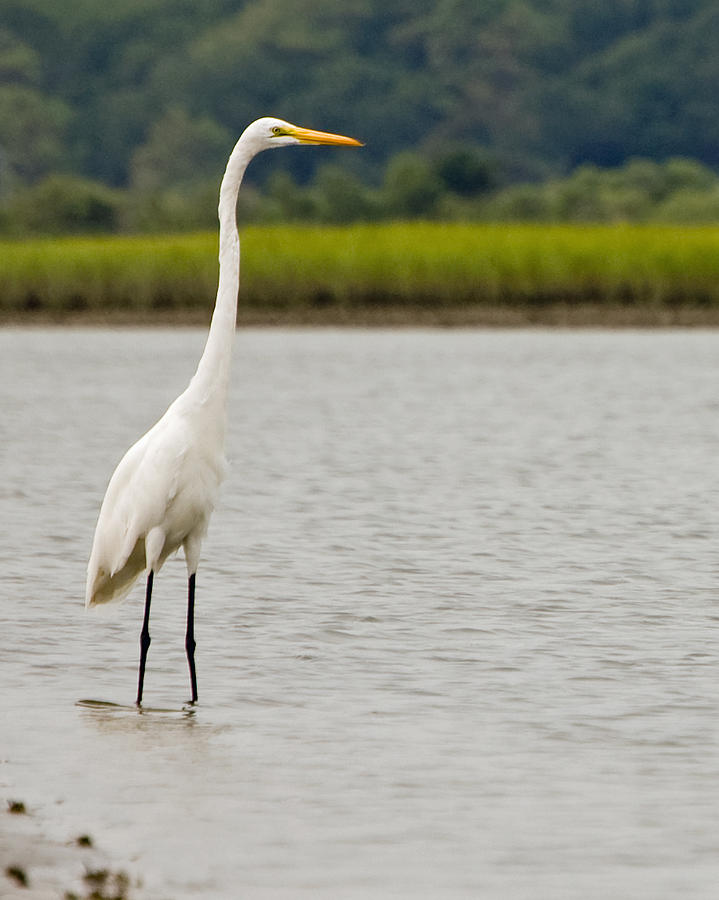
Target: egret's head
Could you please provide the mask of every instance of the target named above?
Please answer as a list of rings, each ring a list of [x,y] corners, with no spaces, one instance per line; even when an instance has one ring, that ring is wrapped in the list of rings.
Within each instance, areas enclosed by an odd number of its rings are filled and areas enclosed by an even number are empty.
[[[280,119],[269,117],[265,117],[257,120],[247,127],[242,137],[256,146],[256,151],[278,147],[298,145],[313,145],[362,146],[361,142],[349,137],[309,129],[297,126]]]

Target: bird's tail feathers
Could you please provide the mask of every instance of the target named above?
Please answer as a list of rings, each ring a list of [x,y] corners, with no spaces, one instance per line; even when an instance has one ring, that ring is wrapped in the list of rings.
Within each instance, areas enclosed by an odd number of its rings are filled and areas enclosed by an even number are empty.
[[[122,567],[118,570],[113,572],[100,565],[95,568],[91,564],[88,574],[86,597],[86,608],[113,602],[119,602],[126,598],[140,574],[145,570],[146,566],[144,541],[138,541]]]

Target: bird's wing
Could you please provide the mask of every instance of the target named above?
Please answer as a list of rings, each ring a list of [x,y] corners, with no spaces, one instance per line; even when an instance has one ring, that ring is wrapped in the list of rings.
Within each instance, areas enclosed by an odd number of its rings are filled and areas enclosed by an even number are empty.
[[[113,579],[132,561],[133,574],[125,573],[131,579],[128,586],[124,587],[125,577],[117,580],[123,583],[122,595],[128,592],[136,578],[145,567],[144,538],[151,529],[163,523],[167,509],[177,494],[183,460],[188,448],[181,421],[163,418],[132,446],[122,458],[111,478],[100,511],[88,569],[88,603],[92,604],[93,588],[99,578]]]

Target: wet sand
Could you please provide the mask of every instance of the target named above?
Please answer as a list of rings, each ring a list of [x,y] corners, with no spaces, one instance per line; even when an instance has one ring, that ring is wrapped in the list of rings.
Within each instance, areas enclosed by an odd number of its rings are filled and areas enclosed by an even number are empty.
[[[4,805],[0,822],[0,896],[5,899],[16,898],[26,900],[56,900],[73,896],[81,900],[88,897],[110,897],[126,900],[137,897],[130,878],[103,849],[97,846],[93,837],[87,834],[69,835],[63,840],[49,835],[37,813],[30,809],[23,813],[10,813],[9,803]]]

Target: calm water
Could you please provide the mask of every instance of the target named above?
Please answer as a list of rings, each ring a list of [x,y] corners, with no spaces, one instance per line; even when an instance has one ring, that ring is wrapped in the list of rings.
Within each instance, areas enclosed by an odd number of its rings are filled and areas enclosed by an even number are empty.
[[[133,710],[143,587],[121,608],[84,613],[84,572],[99,504],[109,475],[122,452],[159,415],[189,379],[205,338],[201,331],[0,331],[2,435],[2,719],[0,792],[24,800],[58,837],[89,832],[123,869],[142,876],[146,898],[625,898],[716,898],[719,881],[719,477],[719,332],[245,331],[238,333],[227,447],[232,466],[207,541],[198,580],[197,656],[200,703],[193,716],[181,711],[190,691],[184,655],[185,570],[181,559],[170,561],[156,581],[145,701],[158,712]],[[76,705],[86,698],[123,705],[96,709]]]

